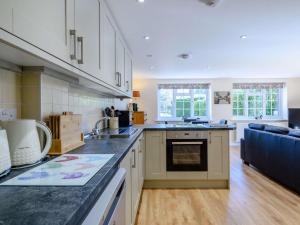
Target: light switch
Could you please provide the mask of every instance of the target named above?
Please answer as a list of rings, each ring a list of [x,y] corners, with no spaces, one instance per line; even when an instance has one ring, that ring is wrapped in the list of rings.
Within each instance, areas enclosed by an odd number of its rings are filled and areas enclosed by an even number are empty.
[[[15,120],[17,116],[17,112],[15,108],[7,109],[1,109],[0,107],[0,120],[4,121],[11,120]]]

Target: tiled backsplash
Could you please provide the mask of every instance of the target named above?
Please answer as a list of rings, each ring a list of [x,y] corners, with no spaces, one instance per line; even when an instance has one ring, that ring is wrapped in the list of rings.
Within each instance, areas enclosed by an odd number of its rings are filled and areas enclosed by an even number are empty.
[[[42,96],[41,100],[42,104],[42,118],[43,120],[47,119],[50,114],[60,114],[65,111],[69,111],[83,115],[82,122],[82,127],[84,132],[90,132],[94,126],[96,121],[100,119],[103,115],[102,111],[106,108],[116,104],[116,100],[113,98],[109,98],[100,96],[96,94],[91,93],[87,91],[75,88],[70,87],[69,83],[46,75],[42,75],[41,84]]]
[[[5,113],[5,111],[15,111],[16,117],[20,119],[21,113],[21,75],[17,73],[2,69],[0,69],[0,111],[1,115],[0,115],[2,118],[2,112]]]

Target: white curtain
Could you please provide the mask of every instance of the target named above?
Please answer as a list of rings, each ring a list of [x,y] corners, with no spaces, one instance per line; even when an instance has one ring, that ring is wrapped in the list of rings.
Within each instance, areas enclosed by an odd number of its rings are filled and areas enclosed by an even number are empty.
[[[233,85],[233,89],[280,89],[284,88],[285,83],[234,83]]]
[[[209,89],[210,85],[211,84],[205,83],[188,83],[190,84],[184,83],[178,83],[176,84],[158,84],[158,88],[161,89]]]

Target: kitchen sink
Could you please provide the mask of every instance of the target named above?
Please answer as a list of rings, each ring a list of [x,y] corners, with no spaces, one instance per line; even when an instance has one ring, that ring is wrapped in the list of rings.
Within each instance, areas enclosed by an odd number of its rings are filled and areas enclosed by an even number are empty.
[[[139,129],[135,128],[129,127],[131,128],[108,129],[104,129],[100,134],[96,134],[90,133],[86,135],[85,134],[85,139],[89,140],[92,139],[98,139],[115,138],[128,138],[137,132],[138,130]]]

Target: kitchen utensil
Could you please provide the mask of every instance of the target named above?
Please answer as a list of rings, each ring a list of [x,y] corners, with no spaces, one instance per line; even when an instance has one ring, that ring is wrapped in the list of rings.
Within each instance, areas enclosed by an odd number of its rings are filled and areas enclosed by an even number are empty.
[[[111,106],[111,117],[116,117],[115,114],[115,110],[114,106]]]
[[[5,175],[10,171],[11,167],[11,161],[10,157],[9,146],[7,136],[7,134],[5,130],[1,130],[0,128],[0,177]]]
[[[108,106],[105,110],[105,115],[106,113],[107,117],[112,117],[111,110]]]
[[[41,122],[38,122],[34,120],[15,120],[13,121],[0,121],[0,126],[6,129],[10,151],[12,166],[16,167],[21,166],[34,164],[44,158],[47,154],[51,146],[52,140],[51,136],[51,132],[49,128]],[[41,146],[37,128],[40,128],[46,135],[46,142],[45,146],[43,150],[41,150]]]

